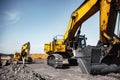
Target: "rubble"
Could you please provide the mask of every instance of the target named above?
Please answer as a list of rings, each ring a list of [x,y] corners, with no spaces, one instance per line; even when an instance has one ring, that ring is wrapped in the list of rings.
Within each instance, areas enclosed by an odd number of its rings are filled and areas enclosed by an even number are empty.
[[[22,63],[15,65],[16,64],[11,64],[7,66],[2,66],[4,67],[0,68],[0,80],[120,80],[120,73],[111,73],[104,75],[89,75],[81,73],[79,66],[73,66],[65,65],[67,66],[62,69],[55,69],[52,67],[47,65],[46,61],[44,60],[41,60],[37,61],[33,62],[35,63],[29,64],[25,64],[25,65],[24,67]]]
[[[29,67],[25,65],[24,66],[21,64],[17,64],[19,65],[11,65],[0,68],[0,80],[53,80],[55,79],[51,77],[51,76],[43,74],[40,74],[34,71]]]

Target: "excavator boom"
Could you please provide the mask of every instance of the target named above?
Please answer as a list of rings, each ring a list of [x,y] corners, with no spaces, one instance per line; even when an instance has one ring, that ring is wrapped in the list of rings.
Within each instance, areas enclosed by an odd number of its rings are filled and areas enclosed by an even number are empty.
[[[98,1],[96,0],[88,0],[86,1],[72,13],[70,20],[68,24],[68,29],[67,29],[65,34],[63,38],[63,40],[67,40],[68,39],[72,40],[78,28],[80,28],[83,22],[97,12],[99,9]]]

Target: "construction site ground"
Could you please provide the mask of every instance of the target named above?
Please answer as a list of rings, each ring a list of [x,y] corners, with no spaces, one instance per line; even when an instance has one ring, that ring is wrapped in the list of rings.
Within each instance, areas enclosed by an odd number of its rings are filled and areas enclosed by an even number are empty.
[[[67,61],[66,60],[63,66],[63,68],[59,69],[55,69],[52,67],[47,65],[46,60],[34,60],[36,61],[32,61],[34,62],[30,64],[26,64],[25,66],[21,65],[23,64],[21,63],[17,65],[13,65],[13,64],[0,68],[0,80],[120,80],[120,74],[118,73],[112,73],[105,75],[92,75],[82,74],[79,67],[77,66],[72,66],[68,65]]]

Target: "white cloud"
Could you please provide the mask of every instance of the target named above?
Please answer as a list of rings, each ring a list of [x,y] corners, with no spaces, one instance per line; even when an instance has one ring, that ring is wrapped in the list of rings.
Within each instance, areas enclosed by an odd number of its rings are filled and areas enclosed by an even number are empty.
[[[5,24],[13,24],[17,22],[21,19],[21,13],[17,11],[8,11],[1,13],[2,15],[1,14],[2,18],[2,22]]]

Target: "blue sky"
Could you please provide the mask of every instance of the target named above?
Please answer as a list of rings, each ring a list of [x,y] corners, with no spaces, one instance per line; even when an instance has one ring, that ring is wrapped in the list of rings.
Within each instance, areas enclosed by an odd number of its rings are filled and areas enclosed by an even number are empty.
[[[69,20],[72,13],[84,0],[0,0],[0,53],[11,53],[18,52],[21,50],[21,46],[28,41],[31,43],[31,48],[30,52],[33,53],[44,53],[44,44],[49,42],[52,41],[52,38],[57,35],[64,35],[65,31],[66,31]],[[96,14],[85,22],[82,26],[82,34],[86,34],[87,38],[87,44],[94,45],[96,45],[97,42],[99,37],[99,15],[98,13]]]

